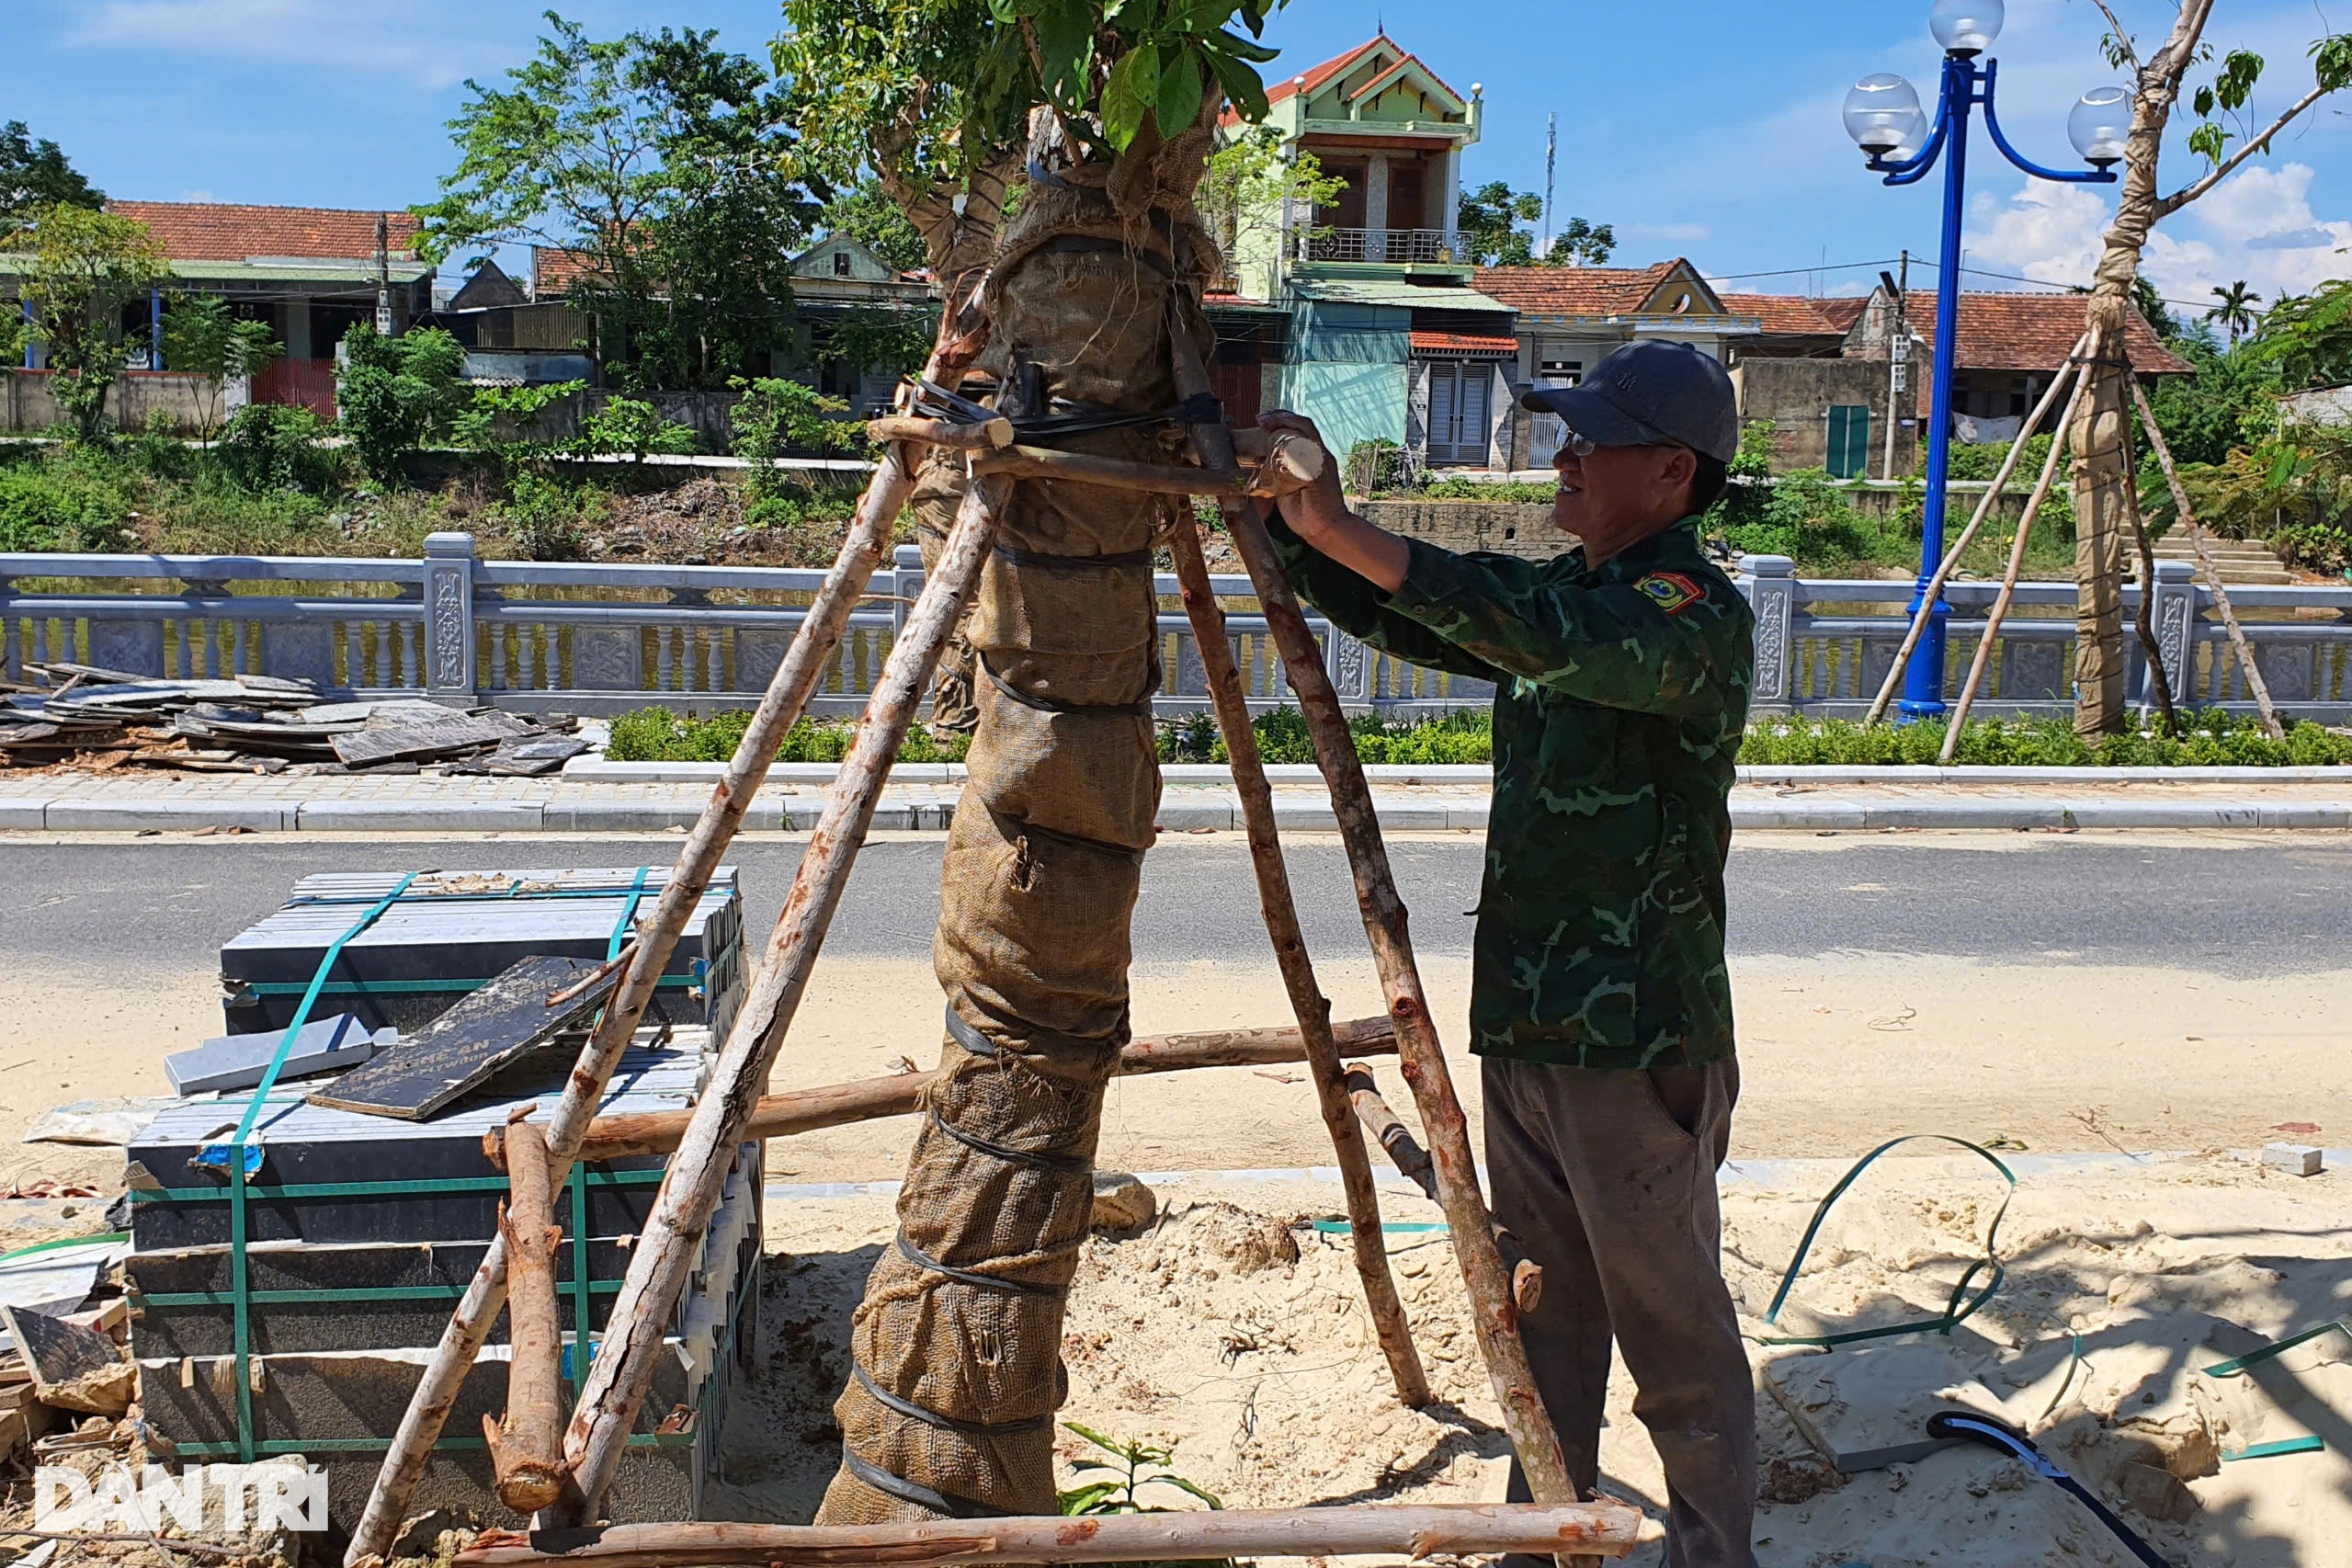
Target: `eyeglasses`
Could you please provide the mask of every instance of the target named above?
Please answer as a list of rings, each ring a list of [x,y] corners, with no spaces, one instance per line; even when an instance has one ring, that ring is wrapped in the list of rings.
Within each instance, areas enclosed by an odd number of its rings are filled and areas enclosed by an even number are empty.
[[[1568,452],[1580,460],[1588,458],[1604,445],[1569,427],[1563,427],[1563,437],[1559,450]],[[1679,442],[1632,443],[1636,446],[1680,446]]]

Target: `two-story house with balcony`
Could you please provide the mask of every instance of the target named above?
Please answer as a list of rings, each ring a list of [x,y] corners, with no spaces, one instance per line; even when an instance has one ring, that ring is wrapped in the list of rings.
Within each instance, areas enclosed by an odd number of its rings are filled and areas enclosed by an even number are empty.
[[[1242,295],[1271,301],[1288,312],[1289,328],[1270,392],[1281,403],[1311,415],[1343,458],[1358,442],[1386,440],[1408,449],[1426,465],[1484,467],[1508,461],[1497,440],[1508,432],[1511,383],[1518,355],[1512,307],[1478,291],[1456,232],[1463,150],[1479,140],[1482,110],[1476,85],[1466,98],[1385,34],[1268,88],[1269,118],[1287,157],[1306,152],[1346,185],[1331,205],[1306,211],[1294,202],[1275,222],[1245,223],[1232,269]]]

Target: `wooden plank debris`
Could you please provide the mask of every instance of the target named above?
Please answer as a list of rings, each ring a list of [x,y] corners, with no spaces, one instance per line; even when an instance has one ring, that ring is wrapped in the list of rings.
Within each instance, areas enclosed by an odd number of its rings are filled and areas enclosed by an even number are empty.
[[[0,1315],[18,1352],[30,1369],[40,1401],[54,1408],[119,1417],[128,1408],[136,1392],[136,1369],[107,1335],[47,1314],[0,1304]]]
[[[549,998],[594,972],[597,966],[569,958],[534,955],[508,968],[411,1039],[308,1096],[313,1105],[414,1120],[426,1120],[501,1067],[581,1022],[599,1006],[617,978],[614,974],[551,1006]]]

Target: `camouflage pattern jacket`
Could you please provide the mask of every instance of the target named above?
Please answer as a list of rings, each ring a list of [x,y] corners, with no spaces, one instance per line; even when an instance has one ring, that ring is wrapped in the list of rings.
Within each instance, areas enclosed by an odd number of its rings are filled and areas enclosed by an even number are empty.
[[[1733,1055],[1733,1023],[1724,950],[1724,869],[1729,839],[1728,797],[1747,710],[1753,666],[1753,615],[1743,595],[1705,555],[1691,518],[1588,570],[1581,548],[1549,562],[1443,551],[1415,540],[1405,582],[1393,595],[1309,549],[1275,518],[1268,526],[1293,584],[1337,626],[1398,658],[1495,683],[1494,801],[1473,947],[1472,1049],[1482,1054],[1557,1064],[1630,1069],[1704,1063]]]

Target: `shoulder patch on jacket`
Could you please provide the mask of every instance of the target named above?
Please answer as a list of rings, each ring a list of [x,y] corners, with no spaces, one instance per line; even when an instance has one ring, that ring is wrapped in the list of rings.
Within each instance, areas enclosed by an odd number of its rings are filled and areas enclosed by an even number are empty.
[[[1633,586],[1669,615],[1676,614],[1705,597],[1702,588],[1689,576],[1676,573],[1653,573],[1638,579]]]

